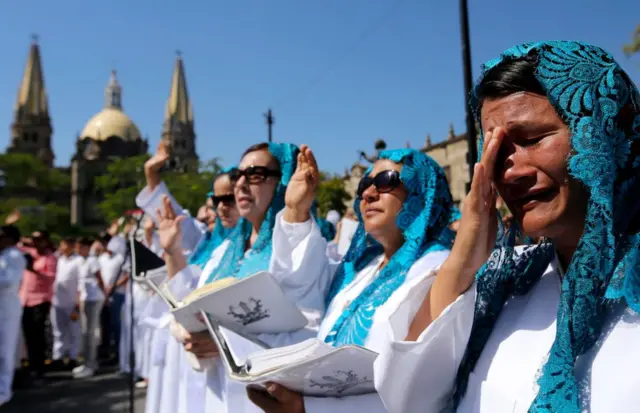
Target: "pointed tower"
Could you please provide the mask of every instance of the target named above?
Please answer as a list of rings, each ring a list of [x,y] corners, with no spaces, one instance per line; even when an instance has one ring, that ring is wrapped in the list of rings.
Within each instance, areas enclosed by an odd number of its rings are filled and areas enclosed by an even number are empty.
[[[54,155],[51,145],[51,138],[53,131],[49,114],[39,47],[36,36],[34,36],[30,49],[28,58],[16,102],[13,121],[11,125],[11,141],[7,153],[30,153],[43,161],[49,167],[53,167]]]
[[[189,99],[183,61],[178,51],[172,77],[170,93],[166,106],[165,114],[162,132],[162,139],[169,143],[172,158],[171,163],[172,168],[176,169],[183,170],[190,166],[197,168],[198,164],[198,157],[196,153],[195,144],[196,137],[194,129],[194,120],[192,106]]]

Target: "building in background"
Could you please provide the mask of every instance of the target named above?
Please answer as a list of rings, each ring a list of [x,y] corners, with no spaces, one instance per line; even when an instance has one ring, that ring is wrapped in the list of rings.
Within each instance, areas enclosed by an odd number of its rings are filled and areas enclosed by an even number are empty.
[[[71,173],[71,188],[62,197],[70,203],[71,223],[80,226],[99,225],[103,223],[95,207],[103,198],[94,188],[95,179],[105,173],[109,164],[115,160],[146,154],[148,150],[148,139],[143,138],[139,128],[125,112],[123,105],[123,89],[118,81],[116,72],[112,71],[105,92],[105,104],[102,110],[90,119],[76,138],[76,147],[69,167],[61,166],[56,168]],[[39,159],[49,168],[54,168],[54,154],[52,148],[52,120],[49,114],[40,50],[36,37],[31,44],[22,82],[19,87],[11,130],[11,137],[7,153],[28,153]],[[172,151],[172,158],[169,167],[176,170],[185,170],[192,165],[198,166],[198,157],[196,152],[193,110],[188,94],[183,60],[178,54],[175,64],[164,119],[161,139],[167,140]]]
[[[22,80],[19,87],[14,112],[13,121],[10,126],[11,138],[7,153],[28,153],[39,159],[49,167],[53,167],[55,157],[52,148],[51,139],[53,132],[52,124],[49,114],[48,104],[41,59],[37,38],[34,37],[30,49]]]

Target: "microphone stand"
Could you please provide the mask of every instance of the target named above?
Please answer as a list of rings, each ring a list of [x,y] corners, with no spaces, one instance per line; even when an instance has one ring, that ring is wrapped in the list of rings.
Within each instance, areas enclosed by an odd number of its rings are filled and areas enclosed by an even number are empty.
[[[129,413],[135,413],[135,393],[136,369],[134,332],[135,328],[134,321],[134,299],[133,282],[134,284],[133,275],[133,259],[132,261],[132,271],[129,280],[129,289],[130,303],[129,301],[130,309],[129,344],[129,365],[130,369],[129,380]],[[141,215],[136,221],[135,227],[129,235],[130,238],[135,238],[135,234],[139,229],[144,214]],[[131,242],[127,242],[127,256],[132,257]]]

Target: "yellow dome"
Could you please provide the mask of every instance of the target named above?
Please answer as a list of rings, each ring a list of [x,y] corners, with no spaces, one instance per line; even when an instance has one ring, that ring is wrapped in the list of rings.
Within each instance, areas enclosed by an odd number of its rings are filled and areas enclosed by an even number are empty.
[[[88,138],[95,140],[103,141],[113,136],[117,136],[124,140],[136,140],[141,137],[139,129],[127,115],[119,109],[113,108],[106,108],[91,118],[87,123],[80,136],[82,140]]]

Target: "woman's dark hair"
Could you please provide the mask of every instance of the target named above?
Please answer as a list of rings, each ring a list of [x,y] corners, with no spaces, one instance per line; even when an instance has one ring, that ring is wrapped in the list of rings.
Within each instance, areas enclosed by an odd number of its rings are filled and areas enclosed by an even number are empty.
[[[265,151],[269,152],[269,143],[263,142],[261,143],[255,144],[246,149],[243,153],[241,157],[242,158],[248,154],[253,152],[260,151]],[[271,155],[272,157],[278,165],[278,168],[280,168],[280,165],[278,160],[275,156]]]
[[[82,237],[77,240],[77,243],[83,246],[89,246],[89,247],[93,244],[93,240],[90,238],[86,237]]]
[[[476,89],[476,96],[481,104],[486,99],[495,99],[504,97],[519,92],[527,92],[545,96],[545,90],[535,76],[537,69],[537,56],[528,56],[515,60],[506,60],[487,72],[478,85]]]
[[[71,237],[66,237],[61,240],[61,241],[67,243],[65,244],[71,245],[75,244],[75,238]]]
[[[111,239],[112,237],[111,235],[105,232],[99,234],[98,239],[102,244],[106,246]]]

